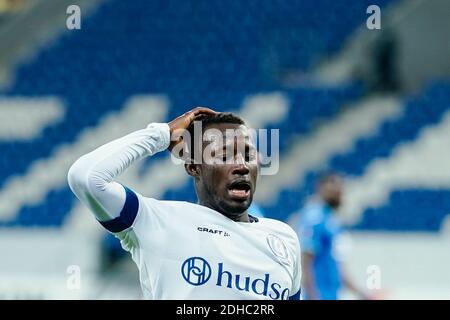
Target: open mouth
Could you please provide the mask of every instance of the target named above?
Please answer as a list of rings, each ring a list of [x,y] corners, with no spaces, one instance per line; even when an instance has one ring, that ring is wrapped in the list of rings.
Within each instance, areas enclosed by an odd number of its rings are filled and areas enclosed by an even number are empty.
[[[230,197],[234,200],[240,201],[244,201],[248,199],[250,195],[251,187],[251,185],[249,181],[245,180],[238,180],[233,182],[229,185],[228,190]]]

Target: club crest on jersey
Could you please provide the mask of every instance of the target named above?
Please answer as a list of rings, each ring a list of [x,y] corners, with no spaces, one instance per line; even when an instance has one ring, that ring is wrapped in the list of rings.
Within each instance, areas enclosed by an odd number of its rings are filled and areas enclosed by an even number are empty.
[[[184,261],[182,265],[182,275],[185,280],[190,284],[196,286],[202,285],[206,283],[209,279],[211,275],[211,268],[207,261],[200,257],[192,257]]]
[[[267,237],[267,243],[272,253],[279,259],[281,263],[288,264],[289,264],[288,256],[288,251],[284,243],[278,236],[271,234],[270,233]]]

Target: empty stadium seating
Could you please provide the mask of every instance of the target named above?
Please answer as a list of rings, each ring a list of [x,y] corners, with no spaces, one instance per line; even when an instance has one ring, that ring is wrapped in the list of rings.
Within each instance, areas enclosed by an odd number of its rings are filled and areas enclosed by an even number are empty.
[[[20,66],[16,72],[14,85],[3,94],[7,96],[38,96],[54,95],[62,97],[66,108],[65,120],[46,128],[41,135],[30,141],[13,141],[0,143],[3,164],[0,169],[0,187],[12,177],[24,174],[35,160],[50,157],[58,145],[73,142],[84,128],[95,126],[105,113],[120,109],[130,95],[141,93],[167,94],[170,101],[169,119],[185,111],[188,106],[200,104],[226,109],[238,107],[246,95],[263,91],[280,89],[272,75],[276,68],[308,68],[324,54],[338,48],[347,35],[365,18],[353,19],[344,7],[331,1],[324,1],[317,7],[317,1],[299,1],[286,6],[286,2],[260,1],[238,2],[206,1],[187,2],[181,1],[135,1],[131,6],[128,2],[108,1],[92,17],[83,20],[83,32],[66,32],[38,53],[33,60]],[[281,126],[284,134],[303,133],[310,129],[316,118],[330,116],[338,110],[339,104],[335,97],[348,95],[359,96],[359,89],[337,90],[305,89],[292,92],[293,106],[290,110],[290,117],[299,117],[299,121],[291,122],[287,119]],[[34,206],[22,208],[16,219],[3,225],[59,225],[73,198],[67,189],[51,191],[44,203]],[[340,20],[323,21],[318,18],[324,9],[333,11]],[[279,65],[266,65],[270,61],[278,61]],[[363,2],[357,6],[364,13]]]
[[[421,93],[411,97],[404,102],[404,109],[401,117],[388,120],[380,126],[380,130],[369,137],[355,141],[353,147],[346,154],[338,154],[331,158],[326,166],[327,170],[335,171],[354,178],[362,175],[364,171],[371,162],[377,159],[389,157],[393,150],[400,145],[414,140],[424,128],[435,125],[442,120],[442,115],[449,111],[450,91],[450,85],[446,82],[436,82],[431,84]],[[368,230],[386,230],[405,231],[409,230],[424,231],[438,231],[446,216],[450,212],[445,198],[449,190],[441,189],[419,189],[412,187],[410,189],[400,190],[395,190],[386,204],[379,208],[367,208],[354,228]],[[263,208],[275,217],[280,218],[299,209],[314,191],[314,183],[320,171],[309,171],[304,178],[304,182],[293,188],[282,190],[276,202]]]
[[[246,97],[257,93],[281,92],[289,99],[289,110],[284,120],[266,124],[267,128],[280,128],[280,154],[287,154],[291,143],[314,131],[318,123],[324,123],[340,112],[343,106],[364,96],[364,88],[356,82],[332,87],[313,86],[306,84],[293,88],[286,89],[277,81],[280,72],[292,70],[303,72],[310,70],[326,56],[342,47],[348,37],[366,18],[365,9],[372,1],[366,0],[353,3],[350,11],[343,2],[327,0],[277,1],[261,0],[227,2],[223,1],[136,1],[130,2],[114,0],[103,3],[94,15],[85,19],[81,31],[65,32],[16,70],[14,84],[1,94],[6,97],[24,96],[28,97],[59,96],[65,104],[66,112],[64,120],[47,127],[42,134],[29,141],[0,141],[0,189],[13,178],[24,174],[36,160],[51,158],[57,146],[75,141],[84,129],[96,126],[110,112],[121,110],[129,97],[138,94],[161,94],[167,96],[169,105],[166,121],[184,112],[189,106],[207,105],[217,109],[238,111]],[[424,127],[438,123],[449,107],[449,86],[445,83],[435,83],[405,101],[401,118],[387,120],[374,135],[354,141],[354,146],[349,152],[333,155],[328,161],[328,167],[358,178],[374,159],[388,157],[397,145],[414,139]],[[434,190],[408,189],[392,192],[388,203],[379,208],[368,208],[356,227],[362,229],[418,230],[436,231],[448,212],[447,190]],[[44,200],[36,204],[24,205],[11,220],[0,222],[0,226],[61,226],[76,201],[67,186],[56,190],[49,190]],[[318,171],[306,172],[302,182],[293,187],[277,190],[279,200],[263,208],[267,216],[283,220],[300,207],[311,193]],[[196,201],[191,181],[187,181],[176,188],[165,190],[163,199]],[[143,166],[150,167],[154,159],[161,159],[168,156],[161,152]],[[435,201],[443,204],[438,210],[431,210],[429,204]],[[390,1],[376,1],[382,6]],[[327,11],[327,19],[320,18]],[[413,205],[418,200],[422,205]]]

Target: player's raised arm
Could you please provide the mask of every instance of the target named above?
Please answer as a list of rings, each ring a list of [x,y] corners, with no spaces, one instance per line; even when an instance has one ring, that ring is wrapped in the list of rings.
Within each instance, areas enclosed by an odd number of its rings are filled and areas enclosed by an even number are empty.
[[[171,133],[178,129],[186,129],[192,121],[202,114],[211,114],[216,113],[208,108],[196,108],[168,123],[152,123],[145,128],[108,143],[81,157],[72,165],[68,173],[69,186],[78,198],[89,208],[104,227],[112,232],[120,232],[131,226],[138,211],[139,203],[137,195],[126,187],[116,182],[115,178],[138,160],[172,147],[181,141],[171,141]]]

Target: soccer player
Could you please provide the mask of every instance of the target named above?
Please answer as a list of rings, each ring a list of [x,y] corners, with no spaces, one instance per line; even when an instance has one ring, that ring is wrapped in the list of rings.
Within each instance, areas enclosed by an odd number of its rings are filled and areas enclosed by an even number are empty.
[[[258,219],[248,214],[247,210],[251,204],[259,170],[258,163],[255,159],[257,152],[244,121],[233,114],[216,112],[207,108],[198,107],[167,123],[151,123],[147,127],[104,145],[78,159],[69,170],[68,179],[71,189],[84,204],[89,207],[101,225],[119,238],[124,249],[129,251],[139,270],[141,287],[145,298],[152,299],[299,299],[301,274],[300,251],[297,235],[287,224],[271,219]],[[180,146],[186,147],[185,168],[187,174],[193,177],[198,200],[197,204],[180,201],[163,201],[145,197],[115,181],[116,177],[138,160],[169,148],[173,151]],[[195,152],[211,155],[210,161],[194,161]],[[189,142],[175,133],[186,129],[192,138]],[[194,122],[202,124],[200,134],[196,135]],[[237,133],[230,140],[226,133],[227,129]]]
[[[337,300],[339,292],[342,287],[346,287],[352,291],[361,298],[366,299],[371,298],[355,286],[343,270],[342,253],[342,242],[339,243],[342,238],[343,233],[343,229],[339,221],[336,216],[337,210],[340,206],[342,198],[343,186],[340,176],[335,173],[326,173],[318,181],[316,196],[310,201],[305,206],[300,212],[299,226],[298,230],[300,241],[302,247],[303,295],[303,299],[314,300],[318,299],[325,300]]]

